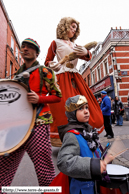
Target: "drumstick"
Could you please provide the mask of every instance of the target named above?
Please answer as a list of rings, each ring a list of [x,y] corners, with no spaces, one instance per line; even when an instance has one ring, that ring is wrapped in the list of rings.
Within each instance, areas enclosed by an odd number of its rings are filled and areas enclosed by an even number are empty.
[[[29,84],[29,78],[30,76],[29,72],[23,72],[23,77],[26,81],[26,83],[28,87],[29,92],[31,92]]]
[[[128,150],[128,148],[126,148],[124,144],[120,138],[116,138],[115,140],[107,152],[107,154],[104,159],[105,162],[108,163],[110,162],[115,158],[121,154]]]
[[[113,156],[113,159],[115,159],[115,158],[128,150],[128,148],[126,148],[126,149],[120,152]]]
[[[128,148],[126,148],[126,149],[120,152],[113,156],[112,154],[108,153],[107,154],[105,158],[104,157],[104,162],[107,164],[114,160],[115,158],[128,150]]]

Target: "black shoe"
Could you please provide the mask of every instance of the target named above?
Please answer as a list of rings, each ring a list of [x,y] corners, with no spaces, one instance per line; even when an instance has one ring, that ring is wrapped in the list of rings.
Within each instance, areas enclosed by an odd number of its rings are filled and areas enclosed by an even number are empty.
[[[115,138],[113,137],[109,135],[108,134],[107,139],[110,139]]]
[[[107,134],[103,136],[105,137],[109,136],[107,135]]]

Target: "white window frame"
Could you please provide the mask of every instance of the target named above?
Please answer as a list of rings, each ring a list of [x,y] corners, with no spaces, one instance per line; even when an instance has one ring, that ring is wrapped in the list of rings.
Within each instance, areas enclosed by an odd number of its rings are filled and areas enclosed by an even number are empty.
[[[11,48],[14,52],[14,40],[12,36],[11,37]]]
[[[16,45],[16,52],[15,50],[17,59],[18,61],[18,49]]]

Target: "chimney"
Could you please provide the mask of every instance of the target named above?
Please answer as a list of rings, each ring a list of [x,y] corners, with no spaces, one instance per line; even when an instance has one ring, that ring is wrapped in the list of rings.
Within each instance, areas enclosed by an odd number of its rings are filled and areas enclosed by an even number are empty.
[[[120,25],[120,29],[121,31],[121,27]]]
[[[117,26],[116,29],[117,31]]]

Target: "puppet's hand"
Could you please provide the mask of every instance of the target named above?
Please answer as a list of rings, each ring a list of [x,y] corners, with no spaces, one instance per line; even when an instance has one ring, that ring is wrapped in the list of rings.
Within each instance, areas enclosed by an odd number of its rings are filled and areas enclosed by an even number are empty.
[[[49,67],[56,72],[58,72],[60,70],[61,66],[62,65],[53,61],[52,61],[50,62],[49,63]]]
[[[73,52],[77,54],[76,55],[80,56],[84,56],[88,54],[87,49],[83,46],[75,45],[73,49]]]

